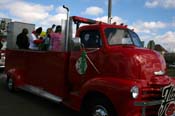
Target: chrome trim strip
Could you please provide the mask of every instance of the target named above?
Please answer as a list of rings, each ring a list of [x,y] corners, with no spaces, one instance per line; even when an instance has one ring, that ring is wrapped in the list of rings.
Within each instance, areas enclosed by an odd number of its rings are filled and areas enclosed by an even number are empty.
[[[2,65],[1,67],[0,65],[0,68],[4,68],[6,67]]]
[[[159,76],[166,74],[165,73],[165,71],[159,70],[161,71],[156,71],[155,70],[154,75]]]
[[[162,102],[162,100],[154,100],[156,101],[143,102],[135,102],[134,105],[137,106],[147,106],[160,105]]]
[[[60,103],[58,102],[62,102],[62,101],[61,97],[56,96],[42,89],[29,85],[24,85],[26,86],[18,87],[23,90],[34,94],[40,96],[51,100]]]

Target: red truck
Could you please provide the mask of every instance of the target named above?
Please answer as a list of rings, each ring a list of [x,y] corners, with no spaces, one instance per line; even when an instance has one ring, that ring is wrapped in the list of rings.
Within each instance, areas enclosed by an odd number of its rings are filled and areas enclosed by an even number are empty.
[[[72,32],[70,26],[67,34],[68,38],[65,43],[65,50],[60,52],[54,51],[37,51],[27,50],[7,49],[6,58],[6,64],[5,68],[7,76],[7,86],[10,91],[18,89],[22,89],[58,102],[61,102],[65,105],[75,110],[84,112],[83,115],[92,116],[175,116],[175,80],[166,75],[166,64],[164,58],[159,53],[142,47],[142,43],[136,33],[125,25],[108,24],[80,17],[74,16],[70,18],[69,23],[71,26],[73,21],[77,26],[76,38],[72,39]],[[90,25],[84,25],[80,27],[80,23],[86,23]]]

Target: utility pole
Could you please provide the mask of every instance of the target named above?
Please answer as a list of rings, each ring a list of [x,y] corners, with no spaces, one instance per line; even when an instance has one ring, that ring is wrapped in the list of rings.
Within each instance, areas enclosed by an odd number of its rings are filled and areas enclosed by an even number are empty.
[[[108,0],[108,23],[111,24],[112,15],[111,11],[112,13],[112,0]]]

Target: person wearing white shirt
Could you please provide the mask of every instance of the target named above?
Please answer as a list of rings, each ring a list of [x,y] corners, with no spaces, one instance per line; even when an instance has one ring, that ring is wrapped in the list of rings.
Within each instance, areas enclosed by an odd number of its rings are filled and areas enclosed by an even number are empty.
[[[29,38],[30,44],[29,49],[35,50],[39,50],[39,44],[40,44],[44,41],[40,39],[39,38],[40,33],[41,35],[42,29],[40,26],[37,30],[36,28],[36,31],[32,32]]]

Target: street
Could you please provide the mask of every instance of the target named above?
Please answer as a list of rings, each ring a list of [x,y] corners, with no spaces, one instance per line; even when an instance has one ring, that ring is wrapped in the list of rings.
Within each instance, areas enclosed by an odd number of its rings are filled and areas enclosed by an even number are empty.
[[[19,91],[15,93],[10,93],[5,86],[5,83],[3,78],[1,78],[5,75],[0,74],[0,116],[17,116],[15,115],[22,116],[78,116],[80,115],[76,112],[68,108],[61,104],[58,104],[48,100],[31,94],[23,91]]]

